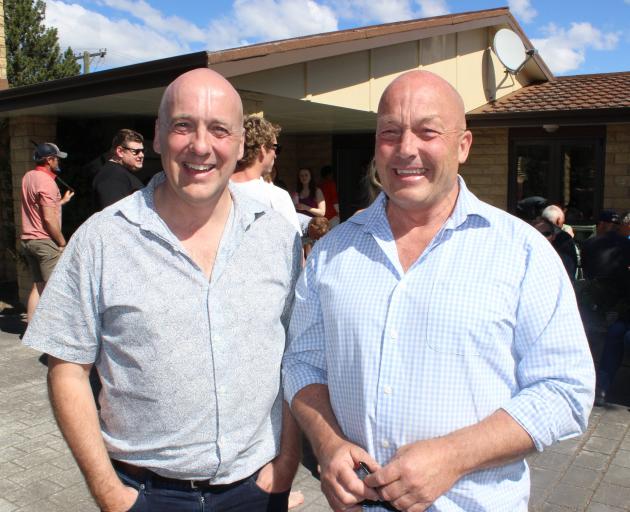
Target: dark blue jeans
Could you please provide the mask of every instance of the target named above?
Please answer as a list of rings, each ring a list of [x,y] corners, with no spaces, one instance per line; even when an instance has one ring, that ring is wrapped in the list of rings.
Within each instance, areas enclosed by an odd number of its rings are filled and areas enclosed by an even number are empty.
[[[150,476],[140,482],[117,469],[118,475],[126,485],[133,487],[139,491],[138,499],[129,512],[277,512],[287,512],[289,491],[271,494],[265,492],[256,485],[257,472],[238,485],[225,490],[177,490],[155,487]]]
[[[614,380],[615,375],[623,361],[625,344],[630,344],[630,323],[622,320],[618,320],[609,327],[606,336],[605,342],[600,361],[598,372],[598,386],[606,392]]]

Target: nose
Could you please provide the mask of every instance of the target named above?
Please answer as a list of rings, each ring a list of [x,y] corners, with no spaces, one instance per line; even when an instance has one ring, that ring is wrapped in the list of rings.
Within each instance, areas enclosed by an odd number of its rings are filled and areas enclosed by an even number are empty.
[[[400,141],[398,147],[398,152],[401,157],[413,157],[417,154],[418,150],[418,145],[419,139],[410,129],[406,129],[401,133]]]
[[[198,155],[207,155],[210,151],[210,134],[205,127],[199,127],[194,133],[192,137],[190,145],[191,151]]]

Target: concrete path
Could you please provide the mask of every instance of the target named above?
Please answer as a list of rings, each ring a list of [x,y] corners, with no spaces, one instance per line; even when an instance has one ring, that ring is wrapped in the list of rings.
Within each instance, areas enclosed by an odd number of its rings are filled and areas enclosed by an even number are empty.
[[[21,346],[19,336],[25,327],[18,316],[0,315],[0,512],[49,512],[96,511],[82,478],[55,424],[47,398],[46,385],[46,368],[38,359],[40,354]],[[570,511],[607,512],[630,511],[630,412],[624,404],[595,409],[591,417],[588,432],[580,438],[566,441],[528,458],[532,471],[532,486],[531,511],[552,512]],[[306,503],[294,510],[298,512],[316,512],[330,510],[319,488],[319,482],[305,466],[301,466],[293,487],[304,493]],[[614,396],[625,396],[618,392]]]

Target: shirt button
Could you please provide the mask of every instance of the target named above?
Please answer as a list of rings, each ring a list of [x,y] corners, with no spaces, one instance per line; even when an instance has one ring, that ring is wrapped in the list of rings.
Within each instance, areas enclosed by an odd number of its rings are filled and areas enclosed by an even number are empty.
[[[391,339],[396,340],[398,337],[398,330],[393,328],[393,329],[390,330],[390,335]]]
[[[388,385],[385,385],[383,389],[384,394],[389,395],[392,393],[392,387]]]
[[[382,440],[381,442],[381,446],[386,449],[389,448],[390,444],[388,440]]]

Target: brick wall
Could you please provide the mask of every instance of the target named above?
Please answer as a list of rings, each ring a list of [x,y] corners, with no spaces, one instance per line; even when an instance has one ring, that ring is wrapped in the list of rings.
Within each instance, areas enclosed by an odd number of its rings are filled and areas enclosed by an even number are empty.
[[[460,172],[470,190],[482,200],[502,209],[507,210],[508,166],[508,128],[477,128],[472,130],[473,136],[473,142],[467,162],[460,168]]]
[[[605,162],[604,197],[603,204],[605,208],[613,208],[621,213],[630,210],[630,124],[620,124],[618,125],[608,125],[607,132]]]

